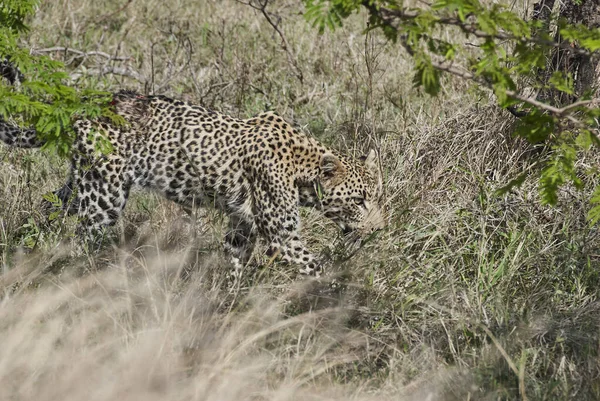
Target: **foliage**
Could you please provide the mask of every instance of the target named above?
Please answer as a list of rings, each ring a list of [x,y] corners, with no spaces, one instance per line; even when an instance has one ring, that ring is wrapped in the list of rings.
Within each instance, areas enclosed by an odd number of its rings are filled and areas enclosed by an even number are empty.
[[[547,142],[556,150],[540,171],[540,191],[542,202],[549,204],[556,204],[558,188],[568,183],[580,188],[583,184],[579,176],[586,172],[574,168],[579,154],[591,145],[600,145],[597,118],[600,112],[597,108],[588,107],[592,94],[587,91],[576,95],[572,73],[564,71],[550,71],[548,75],[543,73],[548,68],[546,61],[556,49],[583,55],[589,55],[600,50],[600,29],[591,29],[581,24],[571,25],[564,18],[552,17],[563,42],[556,42],[544,28],[544,24],[537,20],[525,21],[509,8],[499,4],[485,6],[478,0],[439,0],[421,8],[404,8],[401,3],[393,0],[305,0],[307,10],[304,16],[321,31],[327,28],[333,29],[343,24],[344,19],[361,9],[366,9],[369,17],[369,29],[381,29],[387,38],[402,45],[414,60],[414,85],[433,97],[439,93],[442,85],[442,73],[449,73],[474,82],[478,86],[493,89],[498,105],[509,110],[520,117],[516,134],[534,143]],[[534,93],[544,90],[564,94],[572,103],[556,105],[521,94],[519,88],[525,85]],[[594,206],[588,216],[591,222],[596,222],[600,213],[600,201],[596,195],[591,201]],[[457,34],[447,40],[439,35],[441,26],[453,28]],[[523,178],[514,180],[503,189],[503,193],[522,182]],[[479,41],[475,47],[472,42],[474,38]],[[576,130],[584,140],[573,134]]]
[[[110,94],[95,90],[90,87],[78,87],[67,84],[69,77],[62,62],[52,60],[47,56],[32,55],[29,49],[19,46],[20,39],[28,30],[26,21],[36,10],[39,0],[10,0],[0,4],[0,61],[4,60],[4,64],[17,69],[24,78],[22,82],[11,82],[0,78],[0,117],[6,118],[18,116],[24,126],[34,126],[40,137],[46,140],[45,148],[57,150],[61,156],[69,153],[73,138],[71,119],[75,117],[83,117],[92,118],[109,113],[106,107]]]

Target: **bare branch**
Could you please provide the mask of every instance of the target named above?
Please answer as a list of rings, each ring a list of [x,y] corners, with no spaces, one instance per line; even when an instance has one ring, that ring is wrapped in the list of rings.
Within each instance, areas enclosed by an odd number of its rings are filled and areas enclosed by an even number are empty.
[[[72,80],[78,79],[85,75],[93,75],[100,76],[110,74],[125,76],[132,78],[142,83],[146,83],[147,79],[139,73],[128,66],[124,67],[120,67],[109,65],[112,62],[117,61],[121,62],[131,60],[133,57],[112,55],[101,51],[92,51],[86,52],[81,50],[59,46],[32,50],[32,54],[40,54],[56,52],[64,52],[64,54],[73,54],[72,58],[66,63],[69,64],[76,59],[86,59],[90,57],[100,57],[106,60],[106,65],[96,66],[88,69],[84,72],[80,71],[72,73],[70,76]]]
[[[247,2],[238,0],[236,1],[242,4],[247,5],[261,12],[267,21],[279,36],[281,40],[281,45],[282,49],[286,52],[288,58],[288,62],[292,65],[295,70],[295,74],[299,81],[303,84],[303,73],[299,66],[297,61],[295,57],[291,52],[289,44],[285,36],[275,21],[273,21],[272,14],[266,10],[269,0],[250,0]]]
[[[56,47],[45,48],[41,49],[34,49],[31,54],[39,54],[56,52],[72,53],[76,55],[72,58],[87,58],[93,56],[97,56],[102,57],[109,60],[118,61],[124,61],[131,60],[131,57],[119,56],[113,56],[107,53],[99,51],[94,51],[86,52],[72,48],[56,46]]]
[[[124,76],[134,79],[142,83],[147,83],[147,78],[138,72],[128,67],[107,66],[109,65],[88,69],[84,72],[76,72],[70,75],[71,79],[75,80],[81,78],[82,76],[89,75],[101,76],[109,74]]]
[[[96,22],[96,24],[97,24],[101,23],[119,13],[126,9],[133,1],[134,0],[127,0],[127,2],[121,7],[120,8],[113,12],[100,17]]]

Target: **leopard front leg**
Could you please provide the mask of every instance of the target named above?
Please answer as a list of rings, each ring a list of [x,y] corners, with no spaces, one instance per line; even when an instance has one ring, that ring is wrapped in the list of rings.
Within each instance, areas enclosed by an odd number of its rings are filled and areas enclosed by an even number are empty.
[[[300,266],[299,272],[302,274],[319,277],[321,273],[321,265],[310,251],[307,250],[305,244],[297,234],[298,233],[293,233],[286,238],[278,238],[272,241],[271,242],[268,252],[269,255],[274,256],[279,255],[283,261]]]
[[[274,190],[268,194],[262,186],[254,191],[257,214],[255,217],[256,225],[260,234],[269,242],[268,254],[274,257],[278,256],[287,263],[292,263],[300,266],[300,274],[319,276],[321,272],[321,266],[315,257],[306,247],[299,235],[300,220],[297,203],[298,196],[296,187],[291,185],[286,188]]]

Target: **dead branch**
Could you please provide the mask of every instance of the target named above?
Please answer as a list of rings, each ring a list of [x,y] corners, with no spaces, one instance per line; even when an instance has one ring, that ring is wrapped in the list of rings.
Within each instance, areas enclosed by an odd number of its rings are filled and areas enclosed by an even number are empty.
[[[90,57],[95,56],[101,57],[111,61],[127,61],[132,59],[131,57],[119,56],[114,56],[104,52],[98,51],[92,51],[86,52],[72,48],[56,46],[56,47],[45,48],[41,49],[34,49],[31,54],[40,54],[56,52],[64,52],[65,54],[70,53],[74,54],[73,59],[86,58]]]
[[[136,80],[140,82],[145,84],[147,82],[147,78],[140,73],[128,67],[108,66],[109,65],[87,69],[85,72],[81,71],[76,72],[70,75],[71,79],[75,80],[87,75],[101,76],[109,74],[118,75],[128,77]]]
[[[261,12],[264,17],[281,39],[281,46],[287,55],[289,64],[295,69],[295,74],[302,85],[303,83],[303,73],[298,64],[297,60],[290,50],[290,46],[285,36],[279,27],[279,22],[276,23],[273,19],[273,15],[266,10],[269,0],[248,0],[250,1],[235,0],[242,4],[247,5]]]
[[[112,12],[100,17],[96,22],[96,24],[99,24],[112,17],[126,9],[133,1],[134,0],[127,0],[127,2],[121,7],[113,12]]]

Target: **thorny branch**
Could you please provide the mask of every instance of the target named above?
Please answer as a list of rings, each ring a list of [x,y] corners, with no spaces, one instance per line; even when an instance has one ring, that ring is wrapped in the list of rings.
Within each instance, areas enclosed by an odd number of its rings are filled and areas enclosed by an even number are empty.
[[[542,102],[533,97],[526,96],[516,91],[510,90],[505,91],[507,96],[521,102],[545,111],[557,117],[565,118],[578,127],[587,127],[584,123],[570,114],[579,107],[583,107],[593,102],[589,100],[584,100],[576,102],[560,108]],[[384,8],[378,8],[369,1],[364,1],[363,5],[368,9],[371,14],[379,16],[384,24],[392,28],[397,29],[397,24],[400,20],[413,19],[419,15],[418,12],[398,10],[391,10]],[[499,32],[495,35],[491,35],[477,29],[474,25],[465,23],[455,18],[441,18],[437,21],[442,24],[455,25],[467,32],[482,38],[494,38],[504,40],[522,40],[525,38],[518,38],[514,36],[503,32]],[[488,82],[472,73],[458,68],[447,62],[437,62],[432,60],[431,63],[435,69],[466,79],[471,80],[490,89],[493,89],[492,84]],[[580,54],[590,54],[583,49],[579,49],[539,38],[529,38],[530,41],[562,48],[569,51]],[[407,42],[405,37],[400,36],[399,38],[402,45],[410,55],[414,55],[413,50]],[[516,111],[513,107],[508,110],[517,117],[522,117],[527,114]]]
[[[302,85],[303,81],[303,73],[298,64],[297,60],[290,50],[290,46],[285,36],[279,27],[279,22],[275,22],[273,19],[273,15],[266,10],[270,0],[250,0],[246,1],[238,0],[236,1],[242,4],[247,5],[261,12],[262,14],[281,39],[281,47],[286,53],[288,58],[288,62],[292,65],[295,70],[295,74]]]

